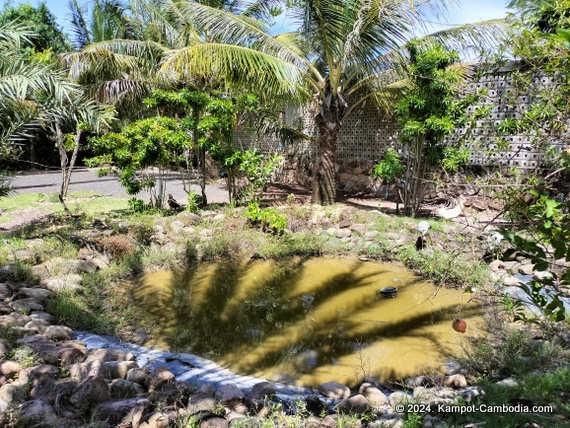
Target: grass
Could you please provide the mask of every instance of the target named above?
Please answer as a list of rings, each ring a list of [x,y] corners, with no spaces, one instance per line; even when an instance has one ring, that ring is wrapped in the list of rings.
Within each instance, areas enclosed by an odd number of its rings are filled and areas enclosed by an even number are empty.
[[[44,194],[42,193],[18,193],[2,199],[2,206],[3,214],[0,218],[0,223],[6,223],[21,215],[24,207],[28,210],[32,209],[42,213],[63,214],[64,210],[58,198],[57,193]],[[127,209],[127,199],[122,199],[103,196],[97,193],[90,191],[80,191],[76,192],[70,192],[66,200],[66,204],[72,213],[77,213],[81,212],[92,215]]]

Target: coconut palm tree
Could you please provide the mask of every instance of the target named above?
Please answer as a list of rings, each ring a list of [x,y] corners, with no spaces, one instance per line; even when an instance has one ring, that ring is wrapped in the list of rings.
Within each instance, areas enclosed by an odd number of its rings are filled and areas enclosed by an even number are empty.
[[[333,204],[336,194],[335,171],[335,157],[338,134],[344,120],[354,109],[368,101],[385,108],[393,105],[394,98],[405,86],[396,64],[406,59],[400,48],[409,36],[411,28],[420,25],[428,7],[445,5],[446,1],[369,0],[297,0],[292,9],[292,19],[300,24],[298,33],[271,37],[266,28],[257,21],[197,2],[183,1],[175,3],[164,2],[165,8],[181,22],[191,23],[195,33],[209,37],[168,52],[161,68],[161,76],[167,79],[217,78],[229,85],[236,85],[276,96],[286,97],[313,101],[313,111],[318,133],[314,141],[316,155],[313,170],[313,184],[312,203]],[[466,26],[433,35],[440,40],[466,46],[497,29],[497,21],[475,26]]]

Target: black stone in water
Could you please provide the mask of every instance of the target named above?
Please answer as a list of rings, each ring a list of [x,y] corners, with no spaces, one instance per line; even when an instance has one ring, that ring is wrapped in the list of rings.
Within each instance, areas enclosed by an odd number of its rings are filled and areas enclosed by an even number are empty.
[[[391,298],[396,297],[397,293],[397,288],[393,287],[385,287],[380,290],[381,295],[384,297]]]

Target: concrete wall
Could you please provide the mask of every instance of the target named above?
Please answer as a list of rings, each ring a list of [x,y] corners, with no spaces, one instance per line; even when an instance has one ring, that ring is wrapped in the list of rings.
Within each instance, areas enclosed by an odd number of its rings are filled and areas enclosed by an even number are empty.
[[[470,83],[467,83],[461,90],[467,93],[482,89],[487,89],[487,95],[479,105],[492,105],[491,114],[484,120],[477,123],[471,134],[467,144],[471,153],[469,165],[485,167],[494,165],[518,167],[522,169],[535,168],[543,160],[541,152],[534,150],[530,140],[525,135],[512,135],[507,138],[508,146],[505,150],[488,151],[496,148],[497,137],[493,127],[503,119],[521,117],[532,102],[532,94],[512,97],[516,93],[509,67]],[[373,165],[381,159],[387,148],[391,147],[403,154],[403,148],[397,138],[399,128],[394,118],[382,116],[372,104],[368,103],[360,109],[355,110],[345,120],[339,135],[337,149],[337,178],[339,189],[349,192],[379,192],[379,183],[369,178],[369,172]],[[286,157],[287,164],[280,179],[309,184],[313,152],[310,142],[305,142],[289,147],[282,147],[276,138],[254,139],[242,133],[239,142],[245,146],[256,146],[267,152],[281,151]],[[309,135],[315,137],[317,133],[309,108],[289,106],[285,110],[286,124],[300,127]],[[537,76],[532,84],[543,86],[551,86],[555,83],[549,77]],[[466,129],[459,129],[449,138],[455,142],[465,134]],[[554,148],[561,150],[565,145],[561,143]],[[472,112],[478,106],[473,106],[467,111]]]

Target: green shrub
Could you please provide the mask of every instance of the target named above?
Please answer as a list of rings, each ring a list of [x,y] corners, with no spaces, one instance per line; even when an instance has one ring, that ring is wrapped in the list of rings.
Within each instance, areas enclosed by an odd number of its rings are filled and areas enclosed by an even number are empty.
[[[273,234],[280,235],[282,234],[287,226],[287,219],[285,215],[277,212],[277,210],[273,208],[269,208],[261,209],[256,201],[248,204],[248,208],[245,212],[245,215],[253,225],[259,225],[262,231],[269,232]]]
[[[199,212],[197,211],[204,206],[204,200],[202,196],[197,193],[197,192],[192,190],[188,193],[187,197],[187,201],[186,210],[193,213]]]
[[[142,200],[137,198],[132,198],[128,200],[128,205],[131,210],[136,213],[143,213],[152,211],[155,208],[150,204],[146,203]]]

